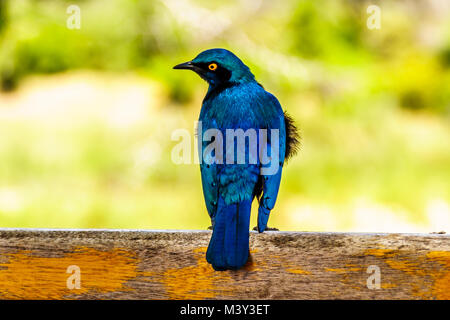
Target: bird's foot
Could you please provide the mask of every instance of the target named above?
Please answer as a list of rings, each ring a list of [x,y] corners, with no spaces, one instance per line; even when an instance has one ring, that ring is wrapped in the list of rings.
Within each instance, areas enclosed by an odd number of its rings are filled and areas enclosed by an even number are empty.
[[[266,226],[266,229],[263,231],[279,231],[279,229],[277,228],[273,228]],[[254,231],[258,231],[258,227],[256,225],[253,229]]]
[[[213,226],[212,225],[208,227],[207,230],[213,230]]]

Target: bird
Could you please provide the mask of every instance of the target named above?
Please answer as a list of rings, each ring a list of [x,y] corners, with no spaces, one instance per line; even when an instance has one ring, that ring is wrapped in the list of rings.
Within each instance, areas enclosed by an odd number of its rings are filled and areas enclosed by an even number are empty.
[[[261,233],[268,229],[267,225],[270,213],[275,206],[280,184],[283,166],[288,159],[297,153],[299,145],[299,134],[292,118],[282,108],[277,98],[266,90],[255,78],[249,67],[231,51],[219,47],[201,52],[193,60],[176,65],[172,69],[182,69],[194,71],[210,85],[203,100],[198,123],[202,125],[196,132],[199,139],[199,158],[205,157],[200,165],[203,194],[207,210],[211,220],[213,232],[206,253],[206,259],[216,271],[238,270],[246,264],[249,258],[249,236],[250,216],[252,203],[256,198],[259,203],[257,225],[256,229]],[[242,163],[230,161],[218,161],[220,153],[228,155],[228,150],[217,148],[209,156],[205,154],[209,143],[217,142],[217,136],[203,140],[203,135],[210,129],[216,130],[225,141],[230,135],[228,130],[254,130],[260,132],[265,129],[268,137],[265,149],[267,155],[265,163],[259,156],[257,161],[250,161],[250,148],[245,145],[245,149],[233,148],[245,155],[246,162]],[[269,138],[275,137],[272,130],[278,130],[278,140],[274,144]],[[264,168],[276,167],[276,171],[264,174]],[[256,140],[259,149],[263,144],[259,134]],[[230,155],[234,161],[240,155]],[[278,157],[273,157],[277,148]],[[237,141],[231,143],[236,147]]]

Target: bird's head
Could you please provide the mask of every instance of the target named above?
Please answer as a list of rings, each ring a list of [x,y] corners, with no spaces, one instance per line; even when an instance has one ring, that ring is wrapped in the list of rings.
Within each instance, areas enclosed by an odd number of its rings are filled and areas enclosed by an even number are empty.
[[[191,61],[176,65],[173,69],[186,69],[194,71],[198,74],[211,85],[214,86],[229,83],[239,83],[254,80],[254,76],[246,65],[235,55],[231,52],[225,49],[211,49],[202,52],[195,58]]]

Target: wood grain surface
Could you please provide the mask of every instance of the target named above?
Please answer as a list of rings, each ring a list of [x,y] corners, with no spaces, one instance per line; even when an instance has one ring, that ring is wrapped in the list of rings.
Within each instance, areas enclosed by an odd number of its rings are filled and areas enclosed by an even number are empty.
[[[205,260],[205,252],[211,235],[211,231],[148,231],[126,230],[78,230],[0,229],[0,299],[7,299],[450,299],[450,236],[437,234],[370,234],[346,233],[277,232],[250,233],[251,258],[243,270],[215,272]]]

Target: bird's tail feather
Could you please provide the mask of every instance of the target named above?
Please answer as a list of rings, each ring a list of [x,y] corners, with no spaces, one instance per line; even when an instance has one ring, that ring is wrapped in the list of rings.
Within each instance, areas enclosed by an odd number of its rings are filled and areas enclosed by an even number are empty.
[[[249,253],[249,229],[251,205],[251,200],[245,200],[234,204],[226,205],[221,197],[218,203],[217,213],[215,219],[213,233],[208,248],[206,257],[208,262],[212,264],[213,268],[216,270],[239,269],[247,262]]]

